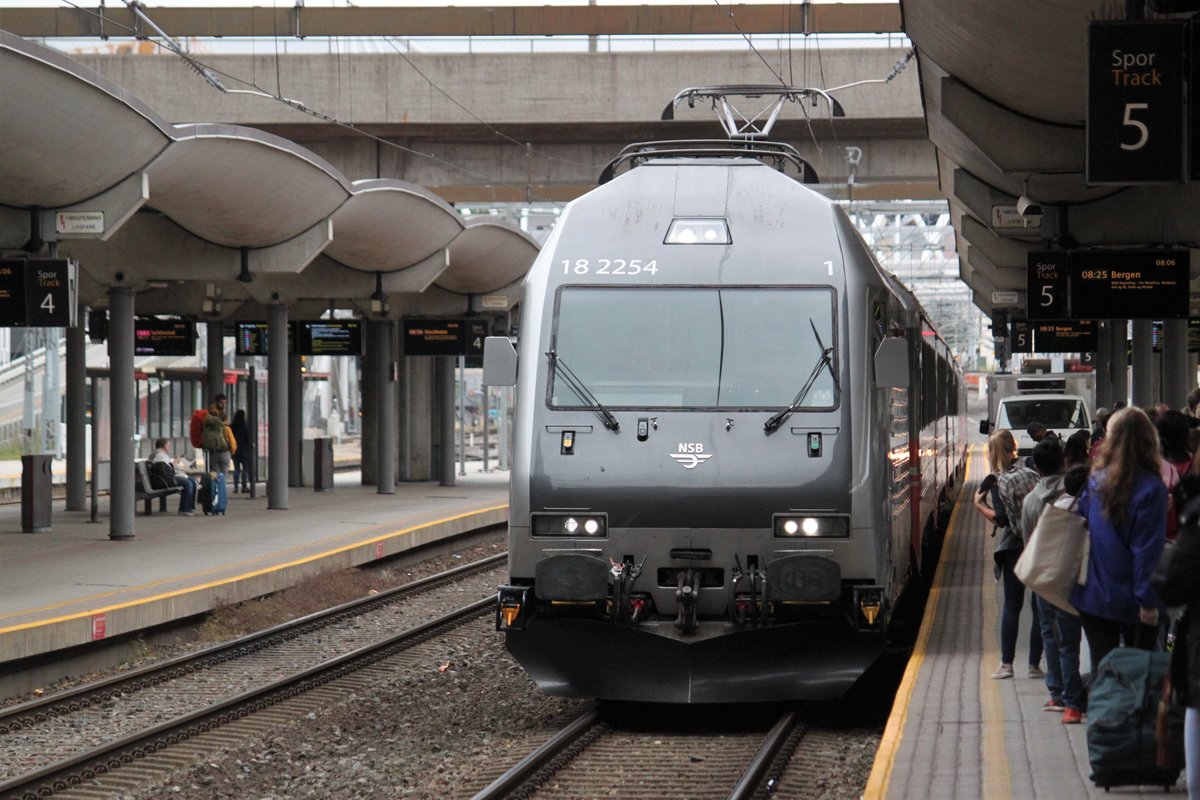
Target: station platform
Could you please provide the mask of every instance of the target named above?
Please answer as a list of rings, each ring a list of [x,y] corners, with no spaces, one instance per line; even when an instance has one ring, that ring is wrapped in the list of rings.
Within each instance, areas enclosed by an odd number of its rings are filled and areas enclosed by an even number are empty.
[[[41,533],[22,533],[20,504],[0,505],[0,672],[43,655],[147,629],[208,611],[216,604],[234,603],[276,591],[318,571],[349,567],[392,556],[451,535],[507,522],[508,471],[481,472],[479,463],[471,464],[452,488],[429,482],[398,485],[394,495],[379,495],[374,486],[361,486],[358,471],[337,473],[333,490],[317,492],[310,487],[289,488],[287,510],[269,510],[263,486],[256,498],[231,492],[226,516],[178,515],[178,496],[167,497],[167,509],[146,516],[138,503],[134,539],[119,542],[108,539],[107,497],[102,498],[97,523],[90,522],[90,512],[66,512],[63,500],[54,500],[51,530]]]
[[[999,664],[998,620],[1003,591],[993,577],[991,528],[974,507],[970,495],[987,472],[981,446],[975,446],[969,461],[967,478],[949,523],[942,558],[931,590],[920,632],[887,723],[864,797],[873,800],[983,798],[987,800],[1169,797],[1187,794],[1183,775],[1172,792],[1164,793],[1162,786],[1116,787],[1107,792],[1091,783],[1086,743],[1086,724],[1063,725],[1060,713],[1046,713],[1041,707],[1050,696],[1043,679],[1026,677],[1031,612],[1027,601],[1022,612],[1013,679],[996,680],[989,677]],[[1081,668],[1086,678],[1090,668],[1085,637],[1081,654]]]

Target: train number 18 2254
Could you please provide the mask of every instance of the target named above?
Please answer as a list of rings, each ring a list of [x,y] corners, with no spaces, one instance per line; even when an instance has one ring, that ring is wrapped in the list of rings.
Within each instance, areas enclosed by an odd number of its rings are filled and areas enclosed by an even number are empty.
[[[644,273],[656,275],[658,270],[656,260],[630,259],[615,258],[613,259],[601,258],[596,260],[584,259],[563,259],[561,263],[563,267],[563,275],[613,275],[634,276]]]

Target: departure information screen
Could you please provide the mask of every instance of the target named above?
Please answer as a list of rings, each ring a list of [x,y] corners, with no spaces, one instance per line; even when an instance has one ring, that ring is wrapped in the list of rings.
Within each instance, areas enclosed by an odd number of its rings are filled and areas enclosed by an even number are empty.
[[[138,356],[190,356],[195,354],[195,326],[193,322],[181,320],[166,320],[150,317],[137,317],[135,321],[134,354]]]
[[[1190,253],[1186,250],[1123,250],[1119,251],[1072,251],[1070,257],[1071,281],[1071,315],[1077,319],[1172,319],[1188,317],[1190,264]]]
[[[236,354],[242,356],[264,356],[268,354],[268,322],[238,322],[236,330]]]
[[[362,352],[361,322],[357,320],[318,320],[316,321],[296,321],[293,333],[295,354],[310,356],[326,355],[331,356],[359,356]]]

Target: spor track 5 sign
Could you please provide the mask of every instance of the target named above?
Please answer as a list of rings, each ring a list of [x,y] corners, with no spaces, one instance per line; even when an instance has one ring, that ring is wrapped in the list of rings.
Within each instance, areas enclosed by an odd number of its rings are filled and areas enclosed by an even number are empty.
[[[74,327],[76,323],[78,266],[76,261],[64,259],[0,259],[0,327]]]
[[[1176,182],[1184,180],[1184,51],[1185,23],[1174,20],[1145,21],[1092,21],[1088,29],[1088,67],[1086,177],[1088,184]]]

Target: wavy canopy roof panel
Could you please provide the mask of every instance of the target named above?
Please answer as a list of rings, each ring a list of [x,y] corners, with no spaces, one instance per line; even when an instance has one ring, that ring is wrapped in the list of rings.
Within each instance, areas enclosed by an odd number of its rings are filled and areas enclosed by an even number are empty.
[[[151,187],[150,205],[166,214],[187,230],[204,239],[230,247],[265,247],[291,239],[329,216],[350,196],[350,185],[338,170],[311,152],[287,140],[255,129],[230,125],[200,124],[173,127],[177,140],[147,168]]]
[[[461,293],[483,293],[507,285],[526,273],[537,252],[537,243],[514,227],[486,220],[468,225],[454,208],[426,189],[400,180],[382,179],[352,182],[332,164],[294,142],[255,129],[229,124],[171,125],[115,83],[57,53],[0,30],[0,205],[52,209],[84,202],[141,172],[147,173],[150,194],[147,207],[162,213],[195,239],[227,248],[267,248],[292,241],[327,220],[332,220],[333,240],[324,246],[327,258],[356,271],[392,273],[444,260],[440,252],[449,248],[452,267],[440,276],[437,286]],[[178,240],[163,242],[161,258],[143,258],[135,280],[154,280],[154,264],[168,264],[170,252],[179,253]],[[91,262],[130,262],[116,241],[90,256]],[[428,279],[401,283],[428,286]]]
[[[436,280],[436,285],[446,290],[463,294],[477,294],[493,292],[518,280],[527,272],[539,250],[536,240],[512,225],[485,218],[470,220],[466,229],[450,246],[450,267]]]
[[[170,144],[169,125],[121,87],[56,52],[27,42],[5,31],[0,31],[0,174],[0,203],[12,206],[54,208],[84,201],[114,186],[149,163]]]
[[[407,182],[388,179],[354,181],[352,195],[333,215],[335,239],[324,252],[328,257],[355,269],[372,272],[389,272],[412,267],[450,244],[463,230],[465,224],[461,215],[451,206],[428,190]]]

